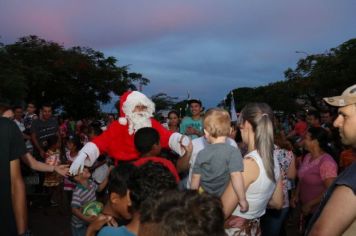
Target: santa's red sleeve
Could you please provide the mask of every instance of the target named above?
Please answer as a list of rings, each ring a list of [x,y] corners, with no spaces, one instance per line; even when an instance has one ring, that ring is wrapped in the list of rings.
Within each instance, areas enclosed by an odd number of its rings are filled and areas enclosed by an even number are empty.
[[[113,139],[115,134],[118,135],[119,131],[119,126],[120,126],[119,122],[116,121],[111,124],[108,127],[103,133],[93,139],[93,143],[97,146],[100,152],[100,154],[105,153],[107,153],[110,144]]]
[[[162,126],[159,122],[153,119],[151,119],[152,125],[153,128],[157,130],[160,136],[160,144],[162,148],[170,148],[169,145],[169,140],[173,132],[168,130]]]
[[[189,138],[177,132],[173,132],[168,130],[162,126],[159,122],[151,118],[152,122],[152,127],[156,129],[159,132],[160,136],[160,143],[163,148],[169,148],[177,153],[178,155],[183,156],[185,151],[181,146],[183,145],[186,146],[189,144]]]

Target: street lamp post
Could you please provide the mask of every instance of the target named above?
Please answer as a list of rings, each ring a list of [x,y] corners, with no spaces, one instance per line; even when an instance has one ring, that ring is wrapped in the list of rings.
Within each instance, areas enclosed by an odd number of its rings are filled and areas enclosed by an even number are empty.
[[[296,50],[295,53],[300,54],[305,54],[307,57],[311,55],[310,54],[304,51],[302,51]]]

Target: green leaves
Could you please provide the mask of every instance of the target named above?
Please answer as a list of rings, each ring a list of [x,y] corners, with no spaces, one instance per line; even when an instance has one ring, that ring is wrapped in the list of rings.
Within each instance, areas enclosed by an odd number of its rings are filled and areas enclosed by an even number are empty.
[[[99,103],[109,103],[111,99],[111,94],[120,95],[129,88],[136,89],[136,84],[143,86],[148,84],[149,80],[138,73],[128,73],[128,66],[120,67],[116,65],[117,59],[113,57],[107,57],[101,52],[88,48],[79,46],[66,49],[57,43],[44,40],[36,36],[31,35],[26,37],[21,38],[14,44],[0,46],[0,63],[1,67],[0,76],[0,99],[11,102],[26,101],[34,101],[38,106],[45,102],[54,104],[54,108],[61,107],[66,113],[77,118],[85,116],[94,116],[99,113]]]
[[[284,76],[288,80],[275,82],[268,85],[255,88],[238,88],[233,91],[235,101],[237,105],[237,110],[241,110],[244,105],[249,102],[265,102],[271,105],[274,110],[280,110],[288,112],[294,112],[301,108],[312,106],[317,109],[321,109],[323,105],[321,102],[322,97],[333,96],[337,94],[341,94],[343,90],[356,82],[356,39],[352,39],[344,43],[321,54],[309,55],[305,58],[299,60],[295,69],[289,68],[284,72]],[[227,95],[227,104],[229,104],[230,95]]]

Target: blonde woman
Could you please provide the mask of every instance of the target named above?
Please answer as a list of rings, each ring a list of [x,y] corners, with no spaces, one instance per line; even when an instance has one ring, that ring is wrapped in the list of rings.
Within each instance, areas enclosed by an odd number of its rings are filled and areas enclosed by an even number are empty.
[[[265,214],[267,205],[274,208],[280,209],[283,204],[282,182],[280,178],[280,171],[277,159],[273,158],[274,143],[273,128],[273,113],[270,107],[264,103],[249,103],[241,112],[239,126],[241,133],[243,142],[248,146],[248,152],[244,158],[244,169],[243,176],[246,192],[246,198],[249,203],[249,210],[246,212],[241,212],[238,205],[239,199],[235,193],[231,183],[229,184],[221,198],[223,204],[225,217],[227,218],[225,225],[227,235],[260,235],[261,233],[259,220],[261,216]]]

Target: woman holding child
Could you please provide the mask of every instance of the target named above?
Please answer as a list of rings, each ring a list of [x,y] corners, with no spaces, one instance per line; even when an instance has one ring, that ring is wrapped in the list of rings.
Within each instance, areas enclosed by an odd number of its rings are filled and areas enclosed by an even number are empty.
[[[265,214],[267,205],[276,208],[281,208],[283,203],[282,183],[280,179],[280,171],[277,159],[273,158],[274,143],[273,130],[273,114],[271,109],[266,103],[252,103],[245,106],[240,115],[240,127],[243,142],[248,146],[248,152],[245,156],[243,161],[244,167],[242,174],[246,192],[246,197],[249,207],[248,212],[241,212],[238,198],[231,183],[227,187],[221,198],[223,203],[225,216],[227,219],[225,225],[227,235],[261,235],[259,218]]]

